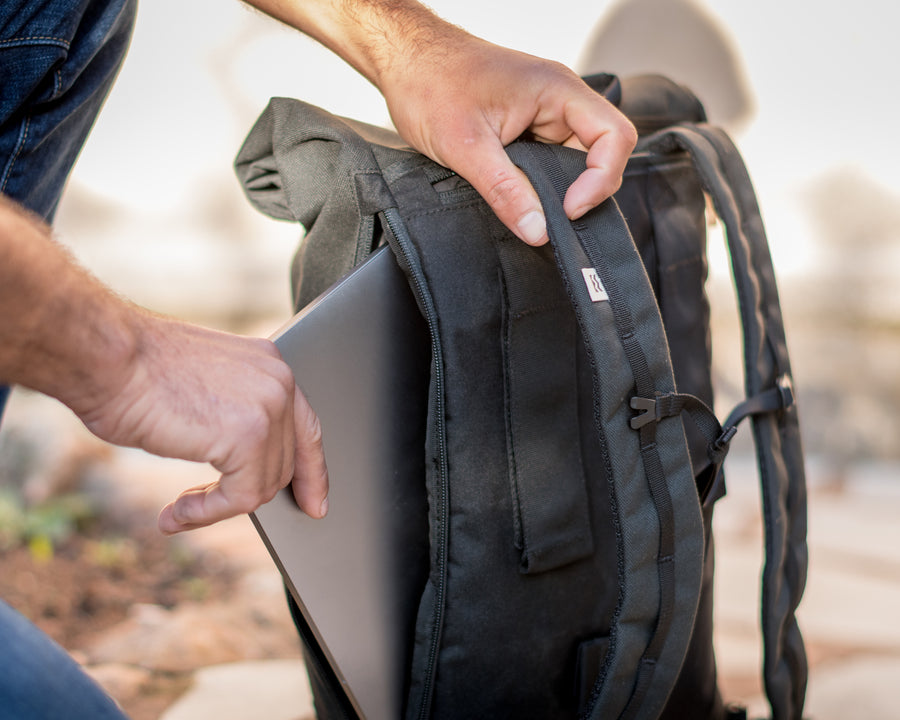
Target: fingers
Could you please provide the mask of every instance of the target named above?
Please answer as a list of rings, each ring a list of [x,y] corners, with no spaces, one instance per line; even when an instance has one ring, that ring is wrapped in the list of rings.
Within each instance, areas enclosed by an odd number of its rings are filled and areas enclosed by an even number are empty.
[[[292,372],[270,341],[232,335],[150,316],[143,327],[145,351],[134,360],[135,367],[116,394],[86,419],[91,429],[101,437],[118,444],[142,448],[153,454],[211,464],[221,475],[217,481],[185,491],[161,511],[158,523],[164,533],[174,533],[208,525],[233,516],[253,511],[293,481],[300,507],[312,517],[321,517],[326,509],[327,479],[318,418],[296,386]]]
[[[526,133],[543,142],[564,144],[587,152],[586,169],[569,188],[563,205],[569,219],[576,219],[618,191],[626,165],[637,139],[633,125],[610,103],[562,66],[526,58],[522,76],[527,78],[529,63],[538,63],[537,83],[513,88],[502,84],[503,92],[481,94],[453,96],[454,101],[441,104],[456,110],[433,117],[431,124],[397,123],[408,130],[411,144],[460,174],[478,191],[502,222],[518,237],[530,245],[541,245],[547,242],[546,220],[538,196],[523,173],[509,159],[503,146]],[[495,48],[490,52],[503,52]]]
[[[453,161],[464,176],[486,201],[500,220],[520,239],[532,246],[542,245],[548,241],[545,217],[537,194],[522,171],[512,163],[498,139],[494,136],[484,138],[480,143],[472,145],[472,151],[467,156],[462,154]]]
[[[167,535],[208,526],[235,516],[252,512],[271,499],[287,482],[280,479],[276,482],[268,481],[257,467],[245,466],[233,473],[225,473],[217,480],[206,485],[191,488],[181,493],[175,500],[164,507],[160,513],[158,520],[159,529]]]
[[[170,534],[204,527],[240,514],[250,513],[271,499],[282,488],[292,482],[293,494],[300,509],[313,518],[323,518],[327,511],[328,476],[324,457],[321,428],[318,418],[301,392],[295,387],[293,395],[291,421],[284,426],[285,433],[267,435],[263,444],[246,462],[238,461],[235,470],[223,473],[219,480],[184,491],[176,500],[163,508],[159,516],[158,525],[162,532]]]
[[[158,519],[158,527],[166,535],[201,528],[235,516],[241,513],[233,501],[229,501],[222,489],[222,480],[203,486],[199,486],[182,492],[177,499],[163,508]],[[254,509],[247,505],[247,513]]]
[[[518,237],[529,245],[538,246],[548,242],[546,221],[539,198],[523,172],[512,163],[496,136],[487,136],[471,146],[471,153],[460,153],[449,159],[487,202],[500,220]],[[577,219],[619,190],[627,161],[636,142],[636,134],[632,125],[603,99],[596,96],[606,107],[600,106],[609,114],[609,118],[586,114],[582,109],[575,110],[571,117],[572,137],[563,144],[587,149],[586,169],[567,190],[563,208],[570,219]]]
[[[586,169],[568,189],[564,203],[564,208],[569,219],[577,219],[619,190],[627,161],[637,141],[637,135],[633,125],[601,96],[595,95],[587,102],[570,104],[567,108],[566,119],[579,143],[587,150]]]
[[[321,518],[326,515],[328,507],[328,475],[325,459],[321,426],[317,416],[300,390],[296,389],[294,395],[294,425],[296,434],[294,446],[293,477],[292,488],[294,497],[299,507],[307,514],[315,518]]]

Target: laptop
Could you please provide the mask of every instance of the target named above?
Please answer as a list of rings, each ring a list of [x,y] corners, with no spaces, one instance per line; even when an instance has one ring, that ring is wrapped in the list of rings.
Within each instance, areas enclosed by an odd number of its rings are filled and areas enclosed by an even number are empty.
[[[287,488],[251,516],[318,646],[357,714],[367,720],[395,720],[402,715],[417,604],[428,574],[427,501],[424,481],[425,433],[430,360],[430,338],[406,279],[389,248],[384,247],[288,322],[272,338],[321,421],[330,482],[328,516],[316,521],[301,512]]]

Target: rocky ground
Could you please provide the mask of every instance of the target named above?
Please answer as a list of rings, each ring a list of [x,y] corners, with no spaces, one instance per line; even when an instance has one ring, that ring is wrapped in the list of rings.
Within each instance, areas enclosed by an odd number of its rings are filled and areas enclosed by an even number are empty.
[[[58,405],[42,397],[17,391],[0,442],[6,462],[0,469],[6,483],[0,503],[0,596],[27,616],[72,653],[121,704],[133,720],[227,718],[217,707],[250,718],[270,701],[284,708],[280,713],[267,711],[266,718],[289,720],[309,716],[311,706],[295,634],[278,575],[248,518],[240,517],[200,532],[167,539],[156,530],[156,512],[181,489],[210,480],[208,467],[156,458],[137,451],[109,449],[92,438]],[[45,511],[28,511],[20,544],[12,536],[11,486]],[[191,690],[213,687],[210,696],[202,701],[203,710],[192,709]]]

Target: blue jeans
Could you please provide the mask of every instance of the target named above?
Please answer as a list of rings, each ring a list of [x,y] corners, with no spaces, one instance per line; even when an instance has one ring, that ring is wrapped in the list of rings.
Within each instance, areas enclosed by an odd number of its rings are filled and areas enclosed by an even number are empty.
[[[111,698],[91,679],[87,676],[65,651],[18,613],[0,600],[0,636],[2,640],[0,651],[0,720],[122,720],[126,717]]]
[[[4,0],[0,5],[0,191],[49,221],[55,211],[63,186],[120,66],[129,41],[136,8],[136,0]]]
[[[1,0],[0,5],[0,191],[50,222],[70,171],[118,71],[128,45],[136,9],[136,0]],[[10,607],[0,601],[0,720],[123,720],[126,716],[60,647]],[[0,386],[0,415],[9,389]]]

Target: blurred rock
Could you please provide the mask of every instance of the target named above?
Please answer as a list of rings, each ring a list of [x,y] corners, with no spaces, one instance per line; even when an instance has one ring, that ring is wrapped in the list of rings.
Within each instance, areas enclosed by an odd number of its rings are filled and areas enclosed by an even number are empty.
[[[83,650],[90,665],[117,662],[161,672],[188,672],[201,667],[249,659],[286,658],[299,656],[298,637],[289,616],[282,592],[275,596],[268,592],[254,593],[245,589],[230,597],[202,603],[184,603],[170,610],[155,605],[135,605],[127,620],[98,637]]]
[[[269,720],[314,720],[312,701],[304,666],[301,660],[288,659],[245,663],[237,663],[206,668],[196,673],[194,687],[169,709],[159,720],[255,720],[260,717]]]
[[[0,486],[5,486],[19,493],[27,505],[37,505],[61,494],[76,491],[87,491],[108,479],[107,469],[111,454],[110,447],[87,430],[68,408],[56,401],[17,387],[11,396],[0,434]]]
[[[145,686],[151,679],[152,673],[146,669],[120,663],[110,663],[85,667],[86,672],[112,696],[120,702],[130,702],[140,694]]]
[[[900,657],[868,656],[820,668],[810,684],[806,708],[808,716],[821,720],[846,720],[850,718],[864,718],[868,720],[891,720],[897,717],[897,680],[900,676]]]

